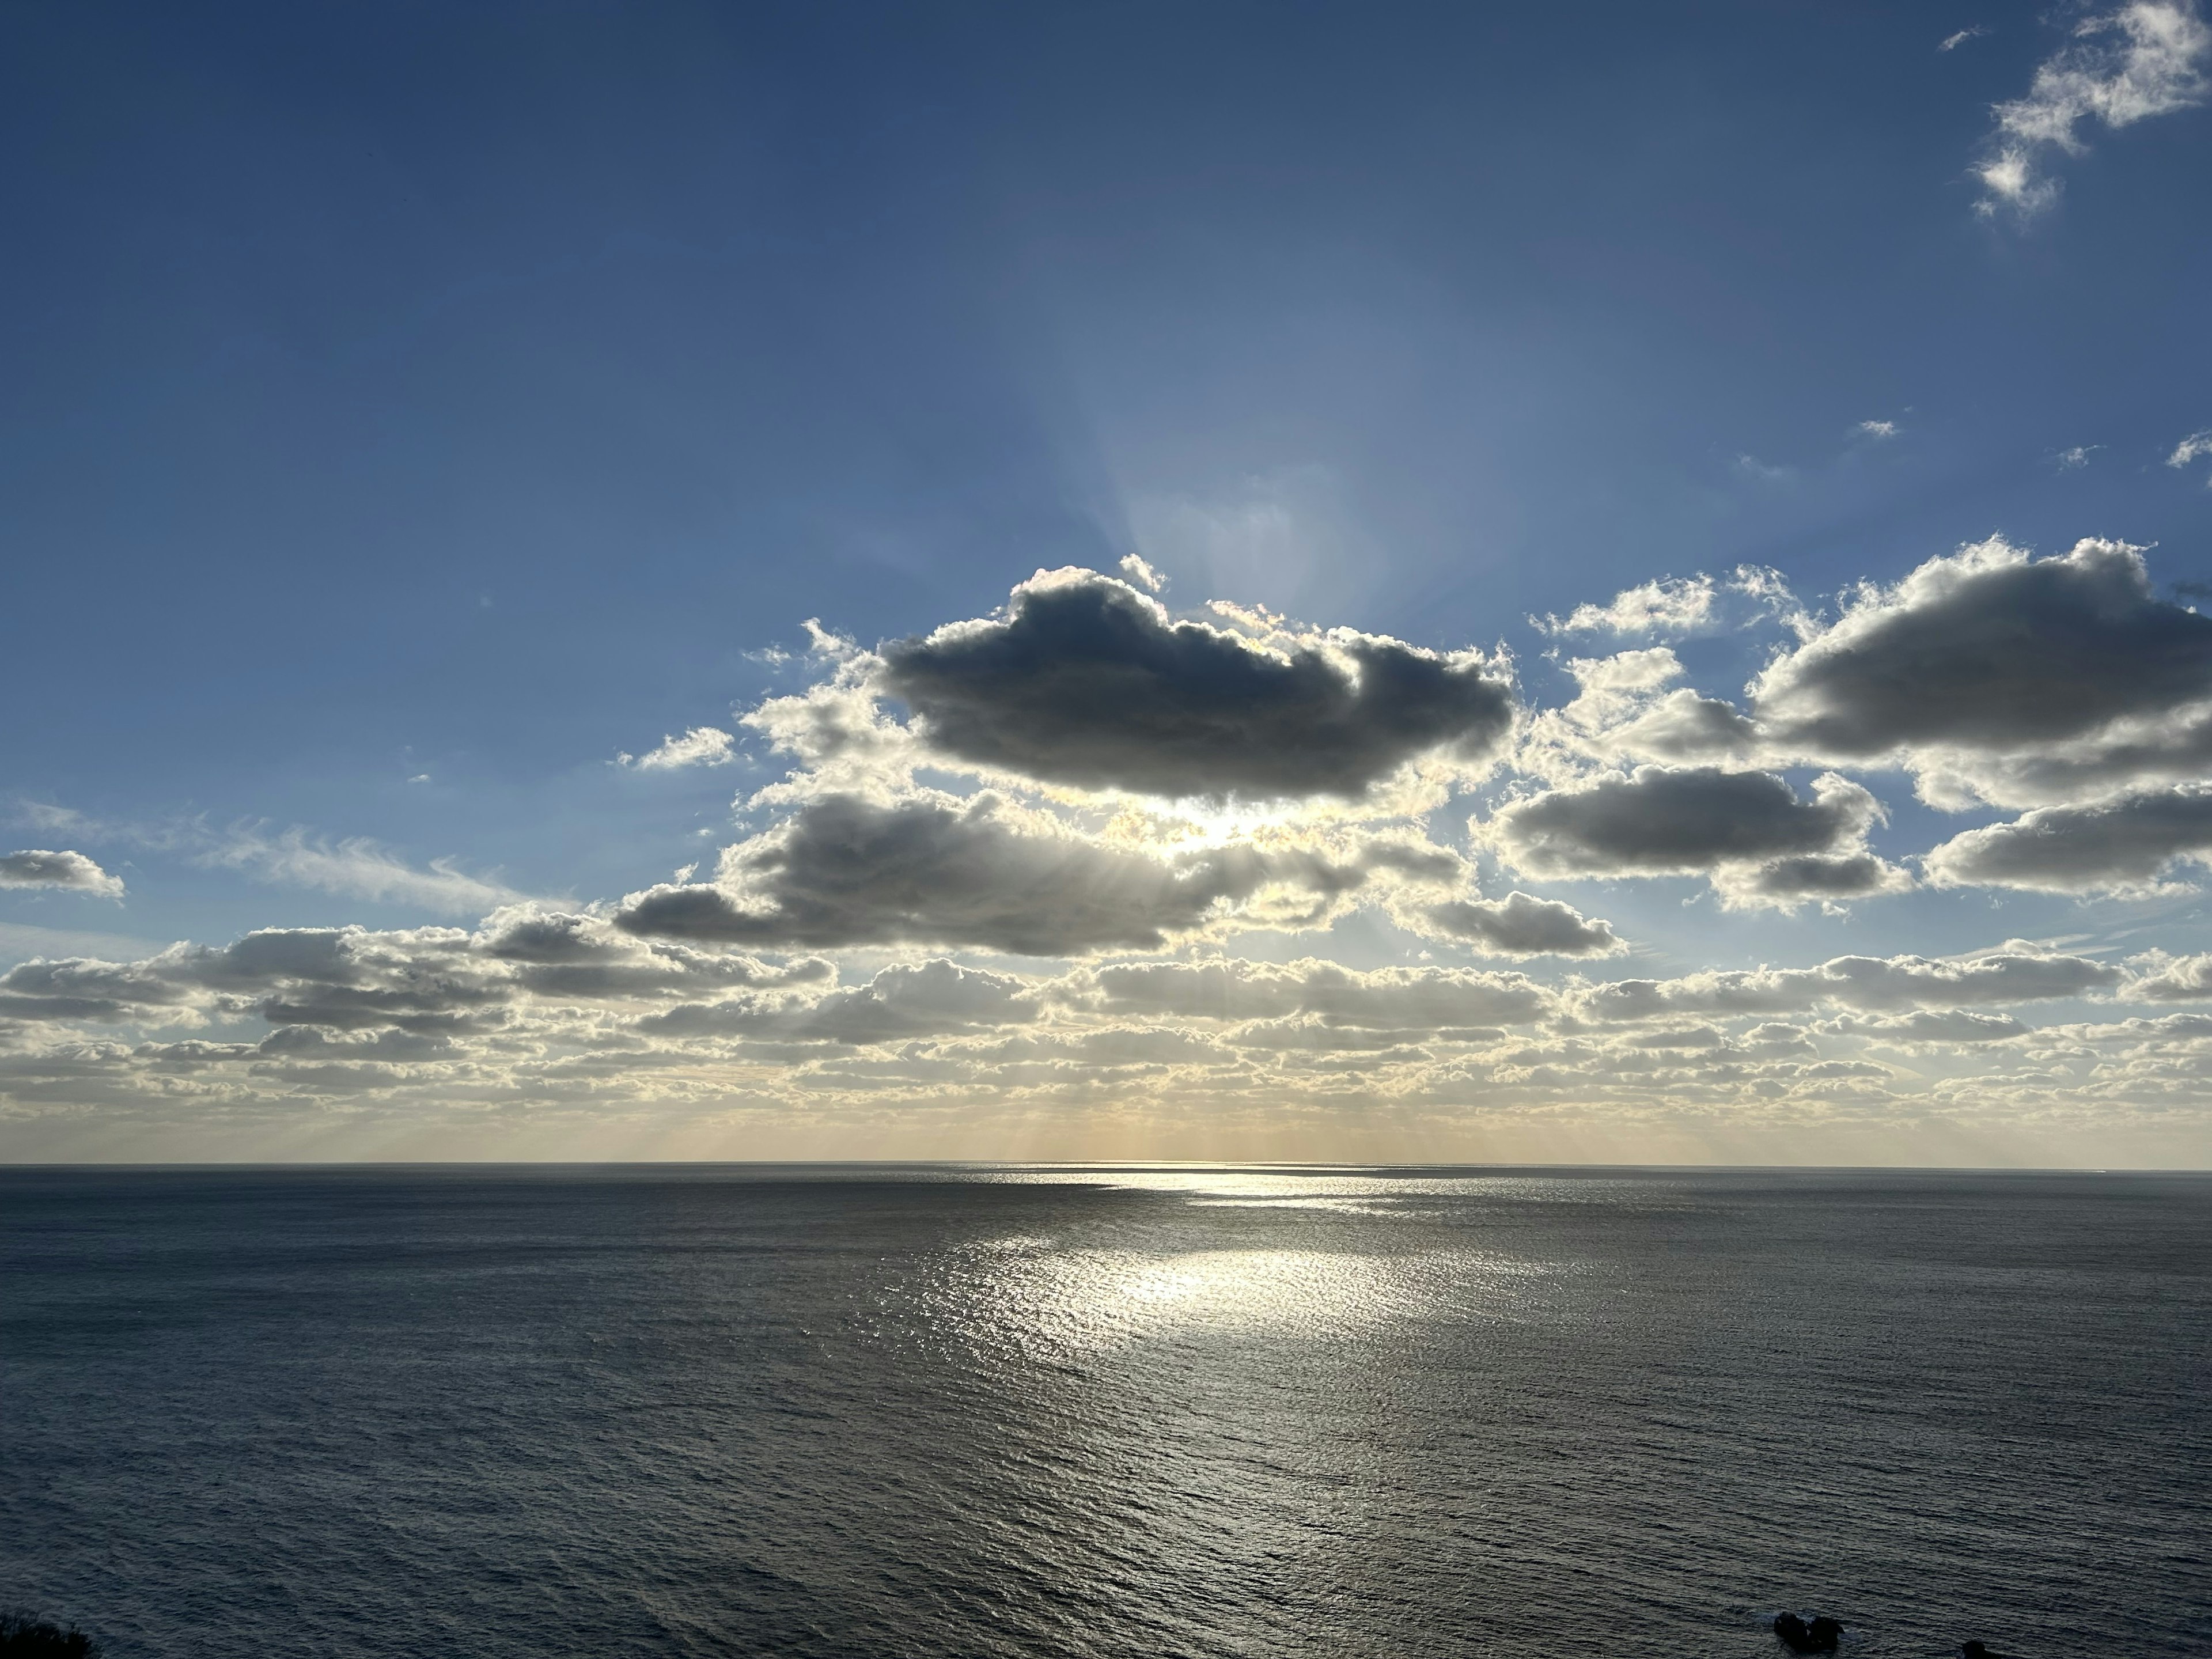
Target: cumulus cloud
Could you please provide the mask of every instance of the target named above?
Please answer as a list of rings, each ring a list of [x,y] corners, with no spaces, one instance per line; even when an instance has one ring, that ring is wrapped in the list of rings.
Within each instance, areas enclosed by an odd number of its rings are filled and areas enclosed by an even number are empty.
[[[1832,773],[1815,780],[1811,800],[1801,799],[1784,780],[1770,773],[1646,765],[1626,775],[1608,775],[1511,802],[1495,813],[1486,834],[1504,860],[1532,875],[1572,878],[1707,873],[1730,902],[1790,904],[1808,898],[1834,900],[1893,890],[1900,884],[1899,873],[1864,851],[1863,837],[1881,815],[1880,805],[1864,787]]]
[[[965,945],[1040,957],[1071,957],[1112,948],[1148,949],[1231,918],[1253,927],[1316,926],[1380,869],[1405,873],[1408,849],[1395,843],[1373,842],[1340,860],[1306,846],[1243,842],[1160,855],[1104,843],[988,793],[965,799],[930,793],[886,803],[847,793],[813,799],[776,827],[725,851],[717,883],[663,885],[629,897],[617,917],[619,927],[642,936],[821,948],[900,942]]]
[[[0,855],[0,887],[40,887],[67,890],[109,897],[121,897],[125,887],[120,879],[104,871],[95,860],[80,852],[27,849]]]
[[[617,764],[643,771],[673,770],[695,766],[720,766],[736,760],[732,733],[710,726],[694,726],[681,736],[665,736],[661,745],[640,757],[623,752],[617,755]]]
[[[713,1004],[686,1003],[639,1021],[641,1030],[678,1037],[740,1036],[859,1046],[1024,1024],[1038,1017],[1038,1000],[1033,987],[1020,978],[939,960],[885,968],[866,985],[809,998],[749,996]]]
[[[2109,787],[2132,776],[2189,775],[2201,769],[2212,723],[2212,621],[2154,596],[2140,547],[2087,538],[2063,556],[2039,559],[1995,537],[1923,564],[1893,587],[1863,586],[1837,622],[1776,659],[1751,687],[1755,716],[1769,744],[1832,763],[1907,764],[1920,775],[1923,798],[1953,807],[1979,799],[2027,805]]]
[[[1553,994],[1521,974],[1431,968],[1356,970],[1329,962],[1309,958],[1280,965],[1226,958],[1203,962],[1119,964],[1095,969],[1087,978],[1097,1006],[1109,1012],[1180,1016],[1216,1021],[1239,1022],[1310,1016],[1327,1026],[1383,1030],[1434,1030],[1516,1024],[1543,1017],[1555,1006]]]
[[[1173,797],[1355,798],[1411,760],[1437,754],[1472,765],[1495,755],[1511,727],[1515,703],[1505,672],[1475,652],[1441,653],[1348,629],[1263,635],[1194,620],[1174,621],[1157,601],[1125,583],[1087,570],[1042,572],[1014,590],[1003,616],[953,624],[883,647],[880,685],[918,715],[931,747],[963,763],[1048,782]]]
[[[1602,1020],[1633,1020],[1680,1014],[1760,1015],[1806,1012],[1826,1005],[1870,1012],[1977,1005],[2005,1005],[2083,997],[2115,989],[2126,979],[2120,968],[2085,957],[2010,947],[1966,959],[1946,961],[1908,955],[1883,958],[1849,956],[1835,957],[1814,968],[1706,971],[1664,981],[1624,981],[1589,988],[1577,1000],[1589,1017]]]
[[[2178,957],[2163,951],[2153,951],[2134,960],[2129,965],[2136,973],[2125,989],[2130,1000],[2157,1002],[2212,1000],[2212,952]]]
[[[1570,905],[1515,891],[1502,900],[1452,900],[1425,907],[1419,913],[1426,932],[1468,943],[1487,954],[1516,957],[1540,956],[1593,957],[1613,954],[1627,947],[1606,921],[1587,919]]]
[[[1985,191],[1978,209],[1988,215],[2003,207],[2029,216],[2053,203],[2060,187],[2043,169],[2051,151],[2078,155],[2087,149],[2078,130],[2094,122],[2116,130],[2203,103],[2208,94],[2204,65],[2212,54],[2212,37],[2192,0],[2136,0],[2112,12],[2088,18],[2075,27],[2072,43],[2039,66],[2027,95],[1996,106],[1995,127],[1984,161],[1974,169]]]
[[[2148,890],[2178,861],[2212,862],[2212,785],[2191,784],[2079,805],[2039,809],[2011,822],[1966,831],[1932,850],[1923,860],[1930,880],[1939,886],[1981,885],[2073,894]]]

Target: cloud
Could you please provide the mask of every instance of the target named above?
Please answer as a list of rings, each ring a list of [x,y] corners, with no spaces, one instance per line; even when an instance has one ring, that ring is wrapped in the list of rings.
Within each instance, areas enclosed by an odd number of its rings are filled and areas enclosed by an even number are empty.
[[[1435,754],[1475,764],[1496,753],[1511,728],[1515,704],[1505,673],[1476,653],[1439,653],[1347,629],[1294,634],[1276,629],[1265,637],[1200,621],[1173,621],[1158,602],[1124,583],[1086,570],[1043,571],[1015,589],[1002,617],[955,623],[882,648],[881,688],[915,711],[933,748],[961,762],[1042,781],[1178,798],[1355,798],[1411,760]]]
[[[122,880],[105,872],[93,859],[79,852],[27,849],[0,855],[0,887],[16,886],[55,888],[119,898],[125,890]]]
[[[2079,470],[2087,467],[2093,453],[2105,447],[2101,445],[2074,446],[2054,453],[2050,458],[2052,464],[2060,471]]]
[[[808,1000],[752,997],[715,1004],[685,1004],[640,1020],[641,1030],[680,1037],[735,1036],[860,1046],[1024,1024],[1038,1018],[1038,1000],[1028,981],[940,961],[884,968],[866,986],[832,992]]]
[[[1883,419],[1869,419],[1858,422],[1853,429],[1859,435],[1878,441],[1893,439],[1899,435],[1901,428],[1896,421]]]
[[[1662,578],[1621,591],[1605,606],[1585,602],[1564,618],[1552,616],[1533,620],[1540,630],[1553,634],[1609,632],[1619,634],[1692,632],[1704,626],[1714,617],[1717,588],[1713,577],[1701,574],[1687,578]]]
[[[2125,988],[2129,1000],[2154,1002],[2201,1001],[2212,999],[2212,953],[2177,957],[2162,951],[2153,951],[2130,963],[2136,974]]]
[[[1987,158],[1975,170],[1986,191],[1978,210],[1990,215],[2002,207],[2030,216],[2051,204],[2060,186],[2041,171],[2044,158],[2052,150],[2076,155],[2087,149],[2077,131],[2084,123],[2099,122],[2113,130],[2200,104],[2208,96],[2204,64],[2212,53],[2212,37],[2191,0],[2136,0],[2113,12],[2087,19],[2075,27],[2074,42],[2039,67],[2027,95],[1998,105]]]
[[[334,842],[312,837],[299,826],[273,836],[254,825],[237,825],[219,836],[206,838],[195,860],[205,865],[246,871],[262,879],[296,884],[375,902],[399,902],[447,915],[476,916],[523,897],[501,884],[463,873],[451,859],[433,860],[426,869],[412,866],[372,839],[356,836]]]
[[[1406,848],[1374,842],[1342,861],[1306,847],[1240,842],[1159,856],[1091,840],[1045,814],[1024,811],[991,793],[966,799],[929,793],[886,803],[846,793],[815,799],[776,827],[725,851],[717,884],[661,885],[624,900],[617,924],[635,934],[731,943],[825,948],[898,942],[971,945],[1037,957],[1068,957],[1114,948],[1148,949],[1231,918],[1250,927],[1316,925],[1379,869],[1404,869]]]
[[[2187,466],[2197,459],[2212,456],[2212,428],[2191,434],[2180,441],[2168,457],[2166,464],[2170,467],[2179,469]],[[2212,487],[2212,475],[2208,475],[2208,487]]]
[[[1961,960],[1941,961],[1912,955],[1889,957],[1838,957],[1813,968],[1710,970],[1666,981],[1625,981],[1589,987],[1577,1000],[1588,1016],[1602,1020],[1634,1020],[1687,1013],[1761,1016],[1804,1012],[1828,1004],[1870,1012],[1966,1005],[1998,1006],[2083,997],[2120,987],[2125,976],[2118,967],[2082,957],[2008,948]]]
[[[1213,1021],[1241,1022],[1310,1016],[1327,1026],[1381,1030],[1436,1030],[1516,1024],[1543,1017],[1555,1006],[1553,994],[1521,974],[1431,968],[1358,970],[1309,957],[1282,965],[1238,960],[1114,965],[1093,970],[1088,980],[1100,1009],[1115,1014],[1174,1015]]]
[[[1515,801],[1498,810],[1487,829],[1487,837],[1508,862],[1534,876],[1575,878],[1709,873],[1730,903],[1789,905],[1807,898],[1833,900],[1895,890],[1900,874],[1864,851],[1863,836],[1881,817],[1880,804],[1862,787],[1832,773],[1815,780],[1812,800],[1801,800],[1784,779],[1767,773],[1643,766],[1628,776],[1611,775]]]
[[[1778,619],[1794,626],[1802,612],[1782,574],[1764,566],[1741,565],[1720,579],[1701,572],[1686,578],[1663,578],[1623,590],[1604,606],[1585,602],[1564,618],[1554,615],[1529,618],[1533,626],[1549,635],[1610,633],[1619,635],[1686,635],[1765,619]]]
[[[692,766],[718,766],[730,763],[737,758],[732,747],[734,739],[730,733],[714,727],[698,726],[689,729],[682,737],[667,736],[658,748],[641,757],[635,757],[626,752],[617,754],[617,764],[641,770],[673,770]]]
[[[2155,887],[2160,876],[2179,860],[2212,863],[2212,784],[2191,784],[2081,805],[2053,807],[2031,811],[2014,821],[1966,831],[1930,851],[1923,861],[1930,880],[1939,886],[1982,885],[2071,894],[2139,891]]]
[[[1921,775],[1923,797],[1949,806],[1979,799],[2023,805],[2108,787],[2132,775],[2186,775],[2201,769],[2202,744],[2212,737],[2212,621],[2154,596],[2140,548],[2114,541],[2085,538],[2066,555],[2038,560],[1996,537],[1924,563],[1893,587],[1863,586],[1837,623],[1777,658],[1751,687],[1755,715],[1769,745],[1826,763],[1906,763]]]
[[[1516,891],[1503,900],[1453,900],[1426,907],[1419,913],[1426,931],[1471,944],[1488,954],[1517,957],[1540,956],[1593,957],[1614,954],[1626,948],[1607,921],[1588,920],[1569,905]]]
[[[1970,1045],[2007,1041],[2028,1035],[2032,1029],[2014,1016],[1986,1014],[1962,1008],[1940,1011],[1924,1010],[1901,1014],[1871,1017],[1844,1017],[1837,1022],[1834,1029],[1913,1045]]]
[[[1985,26],[1975,25],[1958,30],[1938,43],[1936,51],[1947,53],[1972,40],[1985,36],[1990,31]]]
[[[1155,595],[1164,592],[1168,580],[1140,555],[1133,553],[1123,556],[1117,567],[1132,583]]]

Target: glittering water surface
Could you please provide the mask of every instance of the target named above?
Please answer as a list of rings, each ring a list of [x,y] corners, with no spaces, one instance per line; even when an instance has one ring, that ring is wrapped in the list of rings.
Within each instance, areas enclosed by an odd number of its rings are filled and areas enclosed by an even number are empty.
[[[82,1620],[122,1659],[138,1655],[1363,1656],[1772,1653],[1772,1613],[1793,1605],[1844,1616],[1859,1655],[1936,1655],[1967,1635],[2033,1656],[2211,1651],[2212,1179],[2093,1176],[635,1169],[0,1174],[0,1600]]]

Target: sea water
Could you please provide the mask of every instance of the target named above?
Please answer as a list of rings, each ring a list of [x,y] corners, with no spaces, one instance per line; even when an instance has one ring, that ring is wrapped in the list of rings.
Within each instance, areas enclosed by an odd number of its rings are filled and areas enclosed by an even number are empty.
[[[83,1624],[116,1656],[1127,1656],[1759,1655],[1778,1609],[1840,1616],[1858,1655],[1941,1655],[1966,1638],[2042,1656],[2212,1653],[2212,1178],[2039,1174],[722,1167],[0,1171],[0,1601]]]

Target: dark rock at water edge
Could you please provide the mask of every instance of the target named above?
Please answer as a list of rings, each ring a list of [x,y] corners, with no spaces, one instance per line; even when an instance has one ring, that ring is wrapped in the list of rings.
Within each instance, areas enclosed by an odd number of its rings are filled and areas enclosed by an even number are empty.
[[[100,1650],[92,1638],[73,1626],[66,1630],[23,1613],[0,1613],[0,1659],[96,1659]]]
[[[1818,1616],[1808,1621],[1796,1613],[1785,1613],[1777,1615],[1772,1628],[1779,1641],[1792,1652],[1802,1654],[1832,1653],[1837,1650],[1844,1626],[1832,1617]]]

